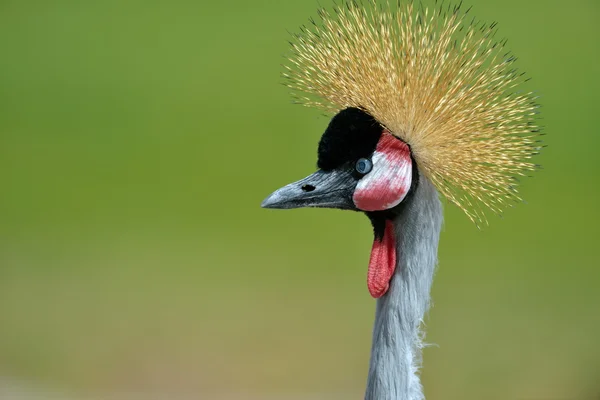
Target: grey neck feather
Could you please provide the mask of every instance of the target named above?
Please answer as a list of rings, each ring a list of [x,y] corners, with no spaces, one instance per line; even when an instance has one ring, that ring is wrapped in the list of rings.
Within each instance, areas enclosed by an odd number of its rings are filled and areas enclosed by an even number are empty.
[[[370,365],[365,400],[422,400],[424,397],[418,374],[421,360],[422,336],[420,326],[429,307],[431,286],[437,262],[438,243],[443,217],[441,204],[436,190],[429,180],[420,172],[419,183],[414,193],[407,201],[402,212],[394,219],[398,262],[395,274],[387,294],[377,300]]]

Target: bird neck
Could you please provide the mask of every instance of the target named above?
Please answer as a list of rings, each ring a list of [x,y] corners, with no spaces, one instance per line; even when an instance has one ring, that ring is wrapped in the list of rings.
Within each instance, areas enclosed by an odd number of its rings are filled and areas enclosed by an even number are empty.
[[[402,210],[393,220],[395,232],[397,252],[397,267],[388,292],[377,301],[370,365],[365,400],[422,400],[424,397],[418,374],[421,359],[422,337],[420,326],[430,302],[430,291],[437,260],[438,245],[443,216],[441,204],[437,192],[429,180],[420,172],[419,181],[412,196],[406,200]]]

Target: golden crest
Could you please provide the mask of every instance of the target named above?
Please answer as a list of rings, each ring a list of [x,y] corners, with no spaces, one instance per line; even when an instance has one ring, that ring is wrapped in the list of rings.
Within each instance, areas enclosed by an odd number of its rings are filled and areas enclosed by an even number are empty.
[[[379,5],[372,1],[364,5],[352,1],[342,3],[330,13],[323,9],[319,10],[319,19],[294,36],[291,54],[285,67],[284,78],[298,100],[305,105],[318,107],[332,113],[348,107],[358,107],[369,113],[387,129],[408,144],[420,169],[446,198],[458,206],[476,223],[486,223],[485,208],[500,213],[513,202],[521,200],[516,190],[517,179],[537,167],[529,161],[540,150],[535,97],[532,93],[519,93],[517,88],[527,80],[514,67],[515,58],[504,49],[505,41],[495,40],[496,24],[487,25],[475,21],[459,6],[439,6],[433,11],[416,6],[411,2]]]

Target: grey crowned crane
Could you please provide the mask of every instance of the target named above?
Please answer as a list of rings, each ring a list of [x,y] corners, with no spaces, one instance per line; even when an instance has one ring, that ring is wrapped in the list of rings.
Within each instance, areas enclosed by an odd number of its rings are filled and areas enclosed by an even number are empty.
[[[430,290],[437,262],[438,245],[443,216],[439,193],[462,210],[476,224],[487,224],[486,210],[499,214],[520,199],[516,190],[517,178],[537,168],[529,159],[539,152],[536,99],[533,94],[516,91],[526,79],[514,67],[515,58],[504,50],[506,42],[495,39],[496,23],[487,25],[470,18],[460,6],[438,6],[432,11],[399,0],[395,5],[361,4],[345,1],[330,13],[321,8],[318,18],[293,38],[283,78],[298,101],[309,106],[315,106],[334,115],[318,145],[318,170],[310,176],[281,188],[264,200],[262,207],[285,209],[308,207],[334,208],[363,212],[372,222],[374,238],[367,274],[368,291],[377,301],[370,363],[365,400],[419,400],[424,398],[418,374],[423,336],[421,324],[430,303]]]

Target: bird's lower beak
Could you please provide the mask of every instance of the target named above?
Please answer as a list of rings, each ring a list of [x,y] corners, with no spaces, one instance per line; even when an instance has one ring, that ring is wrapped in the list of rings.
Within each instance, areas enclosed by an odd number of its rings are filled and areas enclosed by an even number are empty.
[[[352,194],[356,186],[357,182],[350,172],[341,171],[335,170],[327,172],[318,169],[318,171],[299,181],[290,184],[279,189],[266,198],[261,205],[264,208],[281,209],[288,209],[308,207],[332,208],[356,210],[352,200]]]

